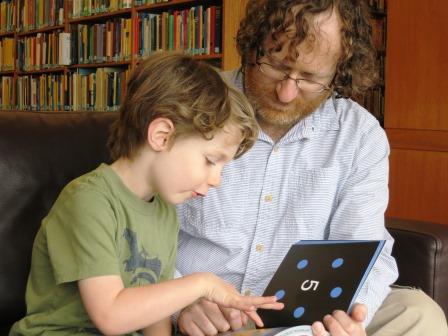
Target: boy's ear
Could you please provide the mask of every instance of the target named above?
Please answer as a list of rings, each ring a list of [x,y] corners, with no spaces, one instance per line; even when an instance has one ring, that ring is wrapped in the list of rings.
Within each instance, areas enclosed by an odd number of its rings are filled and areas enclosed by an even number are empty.
[[[149,124],[147,132],[147,141],[153,150],[158,151],[166,150],[169,146],[169,141],[174,132],[175,128],[173,123],[170,119],[161,117],[155,119]]]

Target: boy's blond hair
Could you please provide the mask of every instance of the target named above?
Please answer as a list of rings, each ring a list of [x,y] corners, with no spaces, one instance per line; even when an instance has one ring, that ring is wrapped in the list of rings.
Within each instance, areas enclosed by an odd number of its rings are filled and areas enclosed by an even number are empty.
[[[170,119],[176,127],[171,141],[180,135],[200,134],[206,139],[212,139],[216,132],[229,122],[241,129],[242,140],[235,157],[241,156],[252,146],[257,136],[258,128],[252,107],[243,94],[227,85],[216,70],[208,64],[195,59],[190,56],[177,53],[155,53],[141,63],[132,73],[127,86],[127,93],[119,112],[119,117],[111,127],[108,143],[112,159],[116,160],[121,157],[132,158],[146,141],[148,125],[156,118],[163,117]]]

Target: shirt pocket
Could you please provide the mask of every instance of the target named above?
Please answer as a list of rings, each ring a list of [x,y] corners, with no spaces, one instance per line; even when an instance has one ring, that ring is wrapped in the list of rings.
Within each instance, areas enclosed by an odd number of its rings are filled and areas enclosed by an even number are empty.
[[[290,233],[300,239],[325,239],[328,235],[328,225],[337,203],[338,186],[340,177],[340,170],[338,166],[332,166],[323,168],[309,169],[302,169],[296,168],[292,170],[288,178],[288,192],[284,195],[286,204],[284,220],[285,224],[290,228]]]

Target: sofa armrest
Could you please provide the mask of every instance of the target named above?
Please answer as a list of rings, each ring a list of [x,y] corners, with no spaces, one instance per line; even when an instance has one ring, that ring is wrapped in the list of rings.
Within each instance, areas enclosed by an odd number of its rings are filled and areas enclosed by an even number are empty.
[[[389,231],[396,241],[393,250],[393,254],[397,261],[399,272],[399,277],[396,283],[397,285],[417,287],[421,289],[435,300],[442,308],[448,317],[448,225],[408,220],[390,218],[386,220],[386,225]]]

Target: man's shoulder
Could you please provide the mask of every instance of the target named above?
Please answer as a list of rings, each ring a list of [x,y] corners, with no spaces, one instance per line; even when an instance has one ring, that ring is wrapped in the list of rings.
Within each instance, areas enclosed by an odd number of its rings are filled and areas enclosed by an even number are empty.
[[[355,125],[371,126],[380,127],[378,120],[364,107],[357,102],[349,98],[338,97],[336,96],[331,99],[331,107],[334,111],[335,117],[339,120],[340,124]]]

